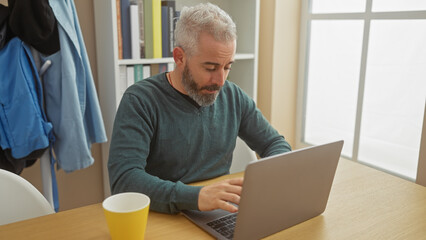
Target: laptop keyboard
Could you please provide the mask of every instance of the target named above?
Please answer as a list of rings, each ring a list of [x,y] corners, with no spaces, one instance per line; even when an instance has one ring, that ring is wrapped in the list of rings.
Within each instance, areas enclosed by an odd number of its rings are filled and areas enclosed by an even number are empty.
[[[208,227],[209,226],[226,238],[231,239],[233,238],[234,228],[235,228],[236,218],[237,214],[235,212],[234,214],[230,214],[220,218],[207,223]]]

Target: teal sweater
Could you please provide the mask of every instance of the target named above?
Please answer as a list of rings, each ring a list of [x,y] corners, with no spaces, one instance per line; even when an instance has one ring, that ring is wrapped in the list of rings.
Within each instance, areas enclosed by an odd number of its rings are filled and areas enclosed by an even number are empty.
[[[128,88],[124,94],[116,114],[111,141],[108,165],[112,194],[131,191],[146,193],[151,199],[151,210],[169,213],[176,213],[184,209],[198,209],[198,195],[201,187],[185,185],[188,183],[213,178],[229,173],[237,136],[241,137],[248,145],[262,157],[273,155],[291,150],[290,146],[285,140],[267,121],[256,107],[254,101],[232,82],[226,81],[214,104],[210,106],[198,108],[192,104],[169,85],[164,72],[139,82]]]

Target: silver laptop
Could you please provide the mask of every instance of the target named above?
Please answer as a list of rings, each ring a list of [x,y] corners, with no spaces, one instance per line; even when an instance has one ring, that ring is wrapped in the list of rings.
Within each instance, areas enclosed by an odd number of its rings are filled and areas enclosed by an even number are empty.
[[[217,210],[205,212],[191,210],[182,212],[187,218],[218,239],[257,239],[268,236],[319,215],[325,210],[343,144],[343,140],[322,145],[310,147],[265,158],[249,163],[245,171],[242,193],[238,213],[232,213],[222,210]]]

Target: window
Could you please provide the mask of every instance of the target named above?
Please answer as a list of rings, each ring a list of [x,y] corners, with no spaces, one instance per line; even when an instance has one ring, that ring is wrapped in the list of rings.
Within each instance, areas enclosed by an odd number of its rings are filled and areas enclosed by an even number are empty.
[[[341,155],[349,158],[413,180],[416,174],[426,95],[426,0],[312,0],[303,2],[302,11],[299,87],[300,88],[298,114],[298,142],[302,145],[318,144],[341,139],[346,141]]]

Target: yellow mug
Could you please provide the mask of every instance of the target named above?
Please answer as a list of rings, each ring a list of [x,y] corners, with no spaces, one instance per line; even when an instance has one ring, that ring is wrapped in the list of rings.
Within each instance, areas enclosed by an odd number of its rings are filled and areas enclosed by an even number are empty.
[[[104,200],[102,205],[112,240],[118,240],[122,239],[129,240],[140,240],[144,239],[146,228],[149,209],[150,201],[149,197],[141,193],[127,192],[110,196]]]

